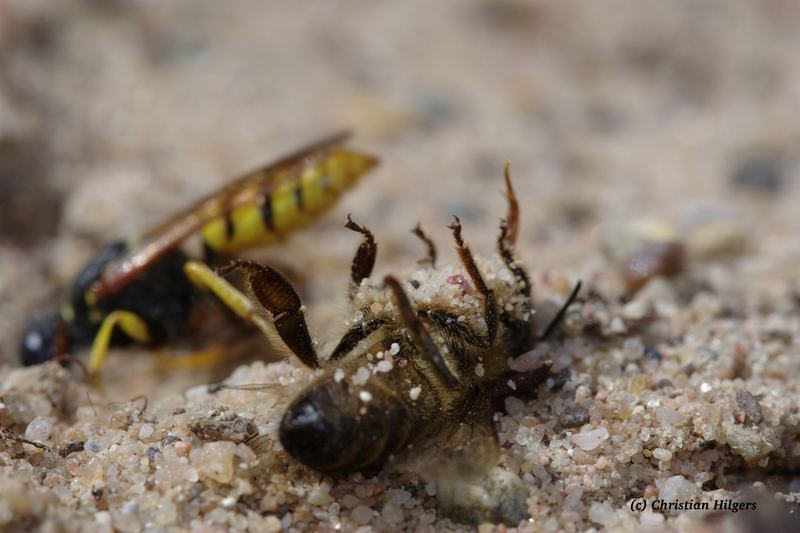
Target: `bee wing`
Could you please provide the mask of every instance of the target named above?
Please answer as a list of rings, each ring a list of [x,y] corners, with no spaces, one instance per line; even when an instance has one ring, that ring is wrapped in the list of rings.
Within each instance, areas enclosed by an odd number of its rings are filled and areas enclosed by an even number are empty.
[[[461,416],[435,440],[428,445],[430,449],[418,454],[411,467],[427,478],[440,479],[444,478],[467,481],[482,477],[496,464],[501,453],[496,430],[493,420],[490,398],[485,390],[477,390],[468,400]]]
[[[304,170],[317,164],[346,141],[351,133],[343,132],[322,140],[268,165],[244,175],[181,212],[165,223],[150,231],[121,257],[108,265],[100,278],[91,288],[92,297],[97,300],[114,293],[134,279],[154,262],[179,246],[190,236],[210,222],[243,205],[255,204],[264,193],[274,189],[286,181],[297,180]],[[368,166],[374,165],[374,159],[364,156],[370,162]]]

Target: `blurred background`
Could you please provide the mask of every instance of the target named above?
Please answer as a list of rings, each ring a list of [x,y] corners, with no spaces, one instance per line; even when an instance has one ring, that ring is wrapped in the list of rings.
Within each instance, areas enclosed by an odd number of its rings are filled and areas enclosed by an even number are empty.
[[[648,2],[617,0],[562,2],[503,0],[491,2],[252,2],[248,1],[2,0],[0,10],[0,359],[14,364],[20,331],[29,312],[57,299],[76,273],[106,242],[140,233],[244,171],[344,127],[355,131],[352,146],[379,154],[383,164],[319,224],[281,246],[264,251],[264,257],[291,266],[302,279],[313,328],[323,339],[341,312],[349,262],[358,240],[341,226],[348,211],[374,231],[380,243],[378,275],[407,265],[421,255],[420,244],[407,233],[420,220],[451,261],[446,225],[454,213],[464,219],[465,235],[478,253],[489,254],[504,207],[500,178],[503,162],[510,160],[522,207],[521,253],[539,281],[554,270],[571,279],[592,270],[633,222],[653,221],[686,241],[697,260],[718,259],[751,287],[763,285],[766,295],[777,281],[796,283],[800,256],[796,146],[800,137],[800,5],[789,0]]]

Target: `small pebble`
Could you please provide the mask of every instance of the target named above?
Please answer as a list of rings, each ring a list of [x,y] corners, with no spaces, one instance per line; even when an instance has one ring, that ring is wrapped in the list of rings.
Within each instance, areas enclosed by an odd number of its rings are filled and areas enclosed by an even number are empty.
[[[140,440],[145,440],[149,438],[153,434],[154,430],[153,425],[146,423],[141,426],[139,431],[138,436]]]
[[[221,506],[227,509],[233,508],[235,505],[237,501],[237,499],[229,496],[225,498],[220,501]]]
[[[35,417],[28,425],[25,431],[25,439],[36,442],[45,443],[51,438],[54,430],[54,425],[50,419],[42,417]]]
[[[352,519],[357,523],[361,525],[365,525],[369,523],[372,519],[373,513],[372,509],[364,505],[359,505],[354,508],[351,514]]]
[[[562,427],[568,428],[579,427],[589,422],[590,418],[589,411],[584,407],[580,405],[571,405],[566,407],[559,417],[559,421]]]
[[[739,188],[770,193],[777,193],[782,189],[785,179],[783,169],[780,162],[777,158],[764,155],[760,155],[751,157],[740,162],[732,174],[732,183]]]
[[[672,453],[668,450],[661,448],[655,448],[652,453],[653,457],[660,461],[666,462],[672,460]]]
[[[677,242],[649,242],[634,251],[623,264],[622,271],[628,292],[632,294],[636,292],[650,280],[658,276],[670,277],[676,275],[684,269],[684,246]]]
[[[571,436],[571,439],[577,446],[585,451],[590,451],[596,449],[605,440],[609,438],[609,434],[606,428],[602,426],[596,429],[576,434]]]
[[[746,421],[751,425],[757,425],[763,422],[764,418],[759,404],[756,398],[748,391],[744,389],[737,389],[736,394],[736,400],[739,407],[746,414]]]

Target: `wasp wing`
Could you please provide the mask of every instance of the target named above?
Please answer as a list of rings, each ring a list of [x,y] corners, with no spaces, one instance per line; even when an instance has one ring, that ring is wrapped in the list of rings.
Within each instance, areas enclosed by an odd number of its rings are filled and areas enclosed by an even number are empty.
[[[256,205],[268,198],[270,192],[287,183],[298,183],[305,172],[320,165],[328,158],[343,150],[342,145],[350,136],[347,131],[324,139],[268,165],[244,175],[177,214],[172,219],[150,231],[124,254],[105,268],[101,277],[90,289],[93,300],[99,300],[121,289],[162,257],[181,245],[186,239],[217,219],[225,219],[235,210],[243,206]],[[347,152],[351,157],[355,157],[362,163],[358,169],[357,174],[365,172],[377,163],[376,158],[367,155]]]

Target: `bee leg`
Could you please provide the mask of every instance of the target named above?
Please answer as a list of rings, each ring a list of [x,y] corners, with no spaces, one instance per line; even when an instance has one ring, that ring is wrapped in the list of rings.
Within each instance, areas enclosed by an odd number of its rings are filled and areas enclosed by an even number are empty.
[[[243,272],[246,292],[251,300],[259,303],[272,317],[272,324],[285,346],[308,367],[315,369],[320,366],[307,326],[300,297],[287,279],[274,269],[248,261],[238,260],[217,270],[218,276],[224,276],[234,271]]]
[[[134,313],[122,310],[117,310],[108,314],[104,319],[94,339],[91,350],[89,365],[89,376],[93,379],[97,377],[104,363],[114,329],[118,327],[127,335],[134,340],[142,344],[150,342],[150,335],[148,327],[144,320]]]
[[[508,236],[510,230],[506,221],[501,219],[500,226],[500,231],[497,242],[497,246],[498,252],[503,261],[516,279],[519,287],[517,293],[527,297],[531,295],[531,284],[528,275],[516,260],[514,256],[514,248]]]
[[[413,234],[419,238],[426,244],[427,250],[427,255],[418,261],[419,264],[427,264],[434,269],[437,256],[437,252],[435,244],[423,231],[419,222],[412,231]]]
[[[370,276],[376,260],[377,246],[373,235],[368,229],[353,222],[349,213],[347,219],[346,228],[362,234],[364,238],[357,250],[351,265],[351,282],[350,299],[352,300],[362,280]]]
[[[500,225],[500,230],[497,242],[497,246],[498,252],[506,265],[516,278],[519,284],[519,293],[527,297],[530,296],[531,289],[531,285],[527,274],[521,266],[515,261],[514,250],[518,234],[519,220],[519,206],[511,180],[510,175],[510,163],[506,162],[504,169],[504,179],[506,187],[506,197],[508,201],[508,211],[505,219],[501,220]]]
[[[488,288],[480,272],[469,248],[464,242],[461,233],[461,226],[460,219],[454,215],[454,222],[448,227],[453,231],[453,235],[456,243],[456,248],[460,259],[477,290],[483,298],[484,302],[484,318],[487,328],[487,332],[485,336],[480,337],[481,345],[487,347],[493,343],[496,336],[498,321],[496,311],[496,301],[493,291]]]
[[[249,298],[214,271],[206,264],[198,261],[188,261],[183,266],[183,270],[187,277],[199,288],[210,291],[229,309],[239,317],[255,326],[276,346],[281,346],[283,341],[276,335],[276,331]]]
[[[504,180],[506,188],[506,197],[508,201],[508,209],[506,217],[507,227],[507,233],[502,237],[511,246],[515,245],[517,240],[519,223],[519,206],[511,180],[510,175],[510,162],[507,161],[504,167]]]
[[[410,302],[399,281],[391,276],[386,276],[383,283],[388,286],[392,292],[402,321],[408,332],[411,339],[421,354],[423,354],[434,367],[446,384],[453,387],[459,383],[447,366],[441,354],[432,339],[429,332],[423,323],[418,318]]]

